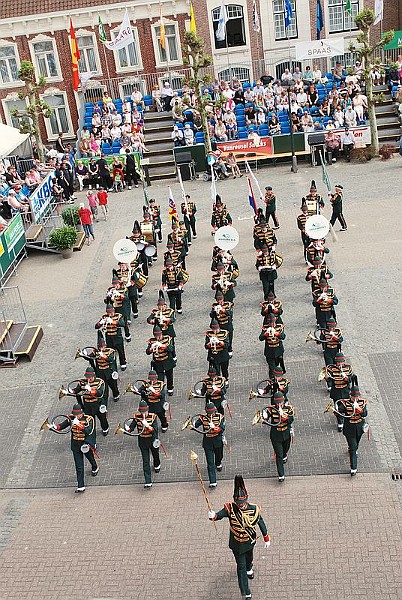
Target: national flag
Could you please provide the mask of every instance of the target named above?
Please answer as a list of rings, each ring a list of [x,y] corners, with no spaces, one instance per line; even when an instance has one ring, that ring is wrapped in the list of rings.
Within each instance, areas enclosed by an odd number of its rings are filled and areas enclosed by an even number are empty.
[[[352,9],[351,0],[347,0],[344,8],[345,12],[349,13],[350,17],[352,14]]]
[[[72,22],[70,17],[70,36],[71,50],[72,68],[72,72],[73,90],[77,92],[80,84],[80,80],[78,62],[80,58],[80,54],[75,33]]]
[[[326,186],[328,191],[331,191],[331,184],[330,180],[325,164],[324,159],[323,161],[322,151],[320,150],[319,152],[320,160],[322,168],[322,178],[323,182]]]
[[[211,174],[211,184],[210,189],[211,195],[211,199],[215,204],[217,192],[216,187],[216,179],[215,172],[213,168],[213,163],[210,164]]]
[[[162,11],[162,7],[160,4],[160,44],[161,46],[165,51],[166,47],[165,28],[163,20]]]
[[[284,7],[284,19],[285,29],[290,26],[292,19],[293,14],[292,5],[290,0],[285,0]]]
[[[172,220],[174,218],[178,220],[178,214],[176,204],[174,200],[170,186],[168,186],[169,194],[168,202],[169,208],[169,219]]]
[[[374,25],[378,24],[379,22],[383,20],[383,0],[375,0],[374,12],[375,14],[375,20],[373,24]]]
[[[105,30],[104,25],[102,21],[100,16],[98,16],[98,36],[99,40],[101,43],[105,43],[107,40],[107,35]]]
[[[220,10],[217,30],[216,31],[216,39],[219,41],[224,41],[226,38],[226,29],[227,15],[226,8],[224,4],[223,0],[222,0]]]
[[[317,0],[316,9],[316,20],[317,38],[319,41],[321,32],[324,27],[324,20],[321,2],[321,0]]]
[[[256,3],[256,0],[253,0],[252,13],[252,26],[254,31],[258,33],[259,31],[260,33],[260,23],[259,16]]]
[[[177,173],[179,182],[181,189],[183,202],[184,202],[186,210],[188,209],[186,196],[183,182],[181,173],[181,169],[179,165],[177,165]]]
[[[247,175],[247,179],[249,192],[248,195],[249,203],[254,212],[254,214],[257,214],[257,206],[252,187],[250,179]]]
[[[263,201],[264,197],[258,181],[251,168],[247,160],[245,160],[245,166],[249,174],[253,180],[258,190],[259,194],[259,200],[262,201]]]
[[[197,33],[195,17],[193,5],[192,1],[190,1],[190,32],[194,33],[195,36]]]

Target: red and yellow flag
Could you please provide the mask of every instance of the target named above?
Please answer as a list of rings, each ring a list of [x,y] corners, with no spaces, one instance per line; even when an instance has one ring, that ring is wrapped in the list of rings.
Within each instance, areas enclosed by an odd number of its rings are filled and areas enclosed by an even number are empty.
[[[70,17],[70,39],[71,47],[72,69],[72,75],[73,87],[74,91],[78,91],[80,83],[79,71],[78,62],[80,58],[80,54],[75,33],[72,22]]]
[[[160,44],[161,46],[165,51],[166,47],[165,28],[165,27],[162,14],[162,7],[160,3]]]

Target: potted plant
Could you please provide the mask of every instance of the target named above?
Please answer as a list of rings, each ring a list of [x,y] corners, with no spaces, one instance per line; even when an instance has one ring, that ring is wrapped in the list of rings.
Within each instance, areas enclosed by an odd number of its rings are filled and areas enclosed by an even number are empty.
[[[77,240],[77,230],[72,226],[66,225],[55,229],[50,233],[48,243],[49,246],[59,251],[64,258],[70,258],[73,252],[72,248]]]
[[[69,206],[63,209],[61,214],[64,224],[69,226],[74,227],[79,231],[82,230],[82,227],[78,213],[78,206]]]

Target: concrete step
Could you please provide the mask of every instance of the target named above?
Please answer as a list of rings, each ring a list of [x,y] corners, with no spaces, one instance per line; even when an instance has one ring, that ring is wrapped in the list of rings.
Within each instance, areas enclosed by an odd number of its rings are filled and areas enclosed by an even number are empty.
[[[147,127],[149,123],[159,123],[168,122],[172,123],[172,116],[171,112],[165,112],[157,113],[151,112],[148,112],[144,113],[144,121]]]
[[[384,120],[383,119],[377,120],[377,129],[399,129],[399,123],[397,119],[393,118],[394,119],[391,118]]]
[[[173,164],[159,165],[153,165],[149,172],[151,180],[172,179],[176,178],[176,171],[174,167],[174,162]]]
[[[394,109],[394,104],[393,102],[391,103],[380,104],[375,106],[375,110],[376,114],[386,113],[391,112],[394,114],[395,114]]]
[[[146,143],[147,144],[155,142],[166,141],[166,142],[170,140],[171,140],[170,134],[171,132],[166,133],[168,132],[166,130],[162,130],[156,129],[151,132],[148,132],[145,139]]]
[[[393,129],[380,129],[378,132],[379,141],[380,141],[384,142],[388,140],[391,141],[399,141],[399,140],[401,136],[401,130]]]
[[[388,88],[388,86],[384,84],[380,85],[377,85],[373,86],[373,92],[389,91]]]

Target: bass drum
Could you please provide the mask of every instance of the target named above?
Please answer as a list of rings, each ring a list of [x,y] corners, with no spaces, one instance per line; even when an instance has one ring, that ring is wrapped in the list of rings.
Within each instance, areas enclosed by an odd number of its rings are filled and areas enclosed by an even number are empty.
[[[155,246],[151,245],[146,246],[144,252],[147,257],[152,257],[156,254],[156,250]]]
[[[145,240],[150,244],[152,244],[154,240],[154,236],[153,225],[152,223],[147,223],[143,222],[140,224],[141,232]]]

